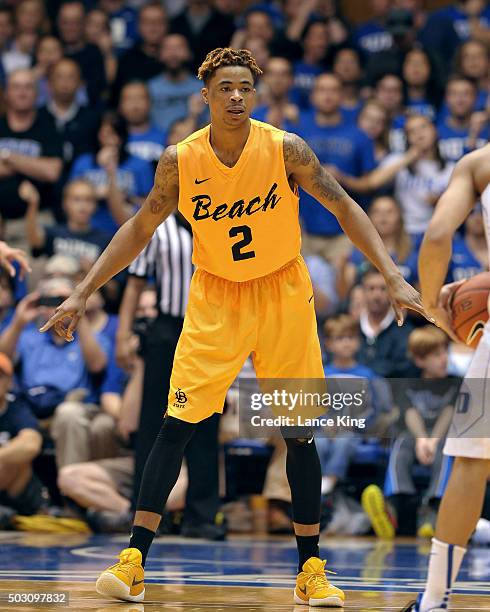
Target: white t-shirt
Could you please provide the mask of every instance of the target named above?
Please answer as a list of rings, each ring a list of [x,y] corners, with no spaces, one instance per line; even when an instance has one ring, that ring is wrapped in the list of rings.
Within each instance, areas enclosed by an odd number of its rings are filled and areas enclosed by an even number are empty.
[[[394,180],[394,195],[401,206],[406,231],[410,234],[420,234],[425,232],[434,211],[434,207],[431,203],[434,196],[440,196],[447,186],[454,167],[454,163],[447,163],[441,170],[439,162],[432,160],[418,160],[413,166],[413,173],[409,168],[405,168],[398,172]],[[383,160],[382,165],[387,166],[401,159],[402,154],[395,153],[388,156]]]

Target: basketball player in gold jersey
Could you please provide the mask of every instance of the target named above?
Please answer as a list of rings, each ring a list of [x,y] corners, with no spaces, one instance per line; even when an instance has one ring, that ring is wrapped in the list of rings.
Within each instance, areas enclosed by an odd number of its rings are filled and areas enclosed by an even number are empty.
[[[226,48],[210,52],[197,73],[203,81],[202,97],[210,108],[211,124],[164,151],[156,172],[154,186],[142,208],[122,226],[83,281],[41,330],[52,327],[68,341],[85,309],[87,297],[126,266],[141,252],[158,226],[178,207],[193,228],[195,273],[193,277],[184,325],[175,356],[167,410],[144,472],[129,547],[120,552],[119,561],[101,574],[95,587],[101,595],[137,602],[144,599],[144,564],[168,496],[178,477],[185,448],[198,422],[222,410],[226,393],[250,353],[258,378],[324,379],[310,279],[300,252],[300,227],[298,217],[298,185],[307,191],[336,216],[348,236],[384,275],[399,324],[403,322],[402,307],[424,312],[417,292],[404,281],[367,216],[322,166],[302,138],[250,119],[255,97],[254,81],[261,72],[249,51]],[[319,533],[321,470],[313,439],[287,439],[287,473],[292,493],[293,517],[299,555],[298,575],[293,597],[298,604],[343,607],[344,593],[327,581],[324,562],[319,557]]]

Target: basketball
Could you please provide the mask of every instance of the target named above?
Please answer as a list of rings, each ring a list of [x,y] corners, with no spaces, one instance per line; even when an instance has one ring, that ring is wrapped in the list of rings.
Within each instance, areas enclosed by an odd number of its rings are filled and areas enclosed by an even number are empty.
[[[487,302],[490,291],[490,272],[483,272],[469,279],[458,287],[453,296],[451,307],[452,313],[453,328],[458,338],[463,342],[472,348],[476,348],[482,335],[485,324],[489,318],[487,306]]]

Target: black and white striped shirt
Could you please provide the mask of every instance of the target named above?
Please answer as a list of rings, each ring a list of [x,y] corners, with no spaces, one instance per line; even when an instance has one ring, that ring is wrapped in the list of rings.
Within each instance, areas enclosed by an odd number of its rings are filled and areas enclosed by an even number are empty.
[[[129,267],[129,273],[140,278],[154,277],[158,296],[158,306],[160,313],[167,314],[177,317],[184,317],[186,307],[188,299],[189,287],[193,270],[192,261],[192,235],[188,229],[178,222],[176,215],[172,214],[156,230],[151,240],[145,248]]]

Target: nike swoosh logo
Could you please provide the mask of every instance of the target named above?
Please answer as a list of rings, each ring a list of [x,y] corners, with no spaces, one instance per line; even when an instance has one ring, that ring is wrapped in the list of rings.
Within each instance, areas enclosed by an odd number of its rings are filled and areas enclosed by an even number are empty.
[[[306,594],[306,585],[304,588],[300,587],[298,587],[301,593],[302,592],[305,596]]]
[[[310,303],[314,296],[313,295],[309,298],[308,302]]]
[[[207,181],[208,179],[209,181],[211,177],[201,180],[198,180],[196,177],[195,181],[195,185],[200,184]]]
[[[476,337],[479,333],[483,332],[485,325],[482,321],[476,321],[469,333],[467,337],[467,343],[471,343]]]
[[[136,586],[144,582],[144,578],[143,580],[138,580],[140,581],[133,580],[132,586]]]

